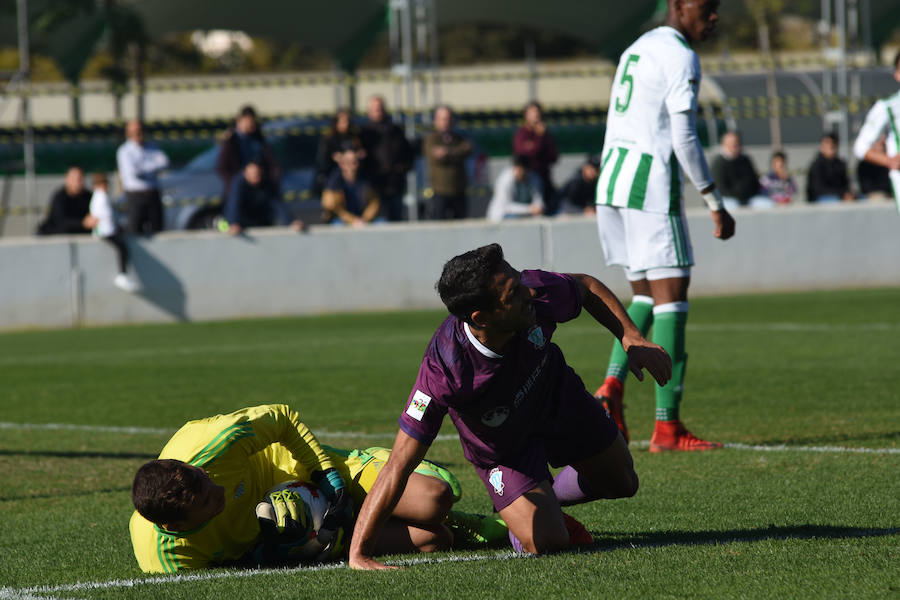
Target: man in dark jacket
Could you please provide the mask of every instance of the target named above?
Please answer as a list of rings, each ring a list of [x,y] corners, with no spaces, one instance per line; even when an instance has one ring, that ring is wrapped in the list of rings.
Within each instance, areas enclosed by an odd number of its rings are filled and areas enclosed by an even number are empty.
[[[378,95],[368,99],[367,112],[370,121],[364,125],[361,132],[361,139],[366,155],[365,174],[372,183],[378,196],[386,210],[386,216],[389,221],[398,221],[403,219],[403,197],[406,191],[406,175],[413,165],[413,150],[402,129],[391,121],[386,112],[384,99]]]
[[[854,195],[851,190],[845,162],[837,156],[837,136],[829,133],[824,135],[820,141],[819,152],[809,167],[807,182],[807,202],[821,202],[854,201]]]
[[[56,191],[52,197],[47,217],[40,225],[37,233],[41,235],[62,234],[89,234],[92,230],[84,226],[83,221],[89,213],[90,206],[91,192],[84,187],[84,173],[80,166],[71,166],[67,171],[63,186]]]
[[[242,174],[233,180],[225,206],[225,217],[229,225],[229,233],[233,235],[241,234],[246,227],[266,227],[278,224],[289,225],[296,231],[303,231],[304,223],[294,217],[282,202],[274,185],[264,177],[262,165],[255,161],[250,161],[245,167]]]
[[[246,165],[251,161],[259,164],[263,170],[263,178],[278,190],[280,186],[280,170],[272,149],[261,132],[255,109],[250,104],[241,108],[236,118],[235,125],[226,132],[220,144],[220,151],[217,159],[216,170],[223,182],[223,201],[226,201],[231,188],[233,178],[241,173]]]
[[[743,151],[741,138],[739,133],[735,131],[728,131],[721,138],[721,152],[712,162],[711,169],[714,181],[726,202],[730,199],[741,206],[749,206],[752,200],[762,195],[758,174],[752,161]]]

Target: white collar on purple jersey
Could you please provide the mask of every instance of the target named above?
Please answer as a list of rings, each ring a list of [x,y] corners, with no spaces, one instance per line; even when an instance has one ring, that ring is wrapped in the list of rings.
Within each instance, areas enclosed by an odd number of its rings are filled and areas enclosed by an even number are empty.
[[[476,349],[483,355],[489,358],[496,359],[503,358],[503,356],[492,351],[479,341],[471,332],[468,323],[464,323],[464,330],[469,340]]]

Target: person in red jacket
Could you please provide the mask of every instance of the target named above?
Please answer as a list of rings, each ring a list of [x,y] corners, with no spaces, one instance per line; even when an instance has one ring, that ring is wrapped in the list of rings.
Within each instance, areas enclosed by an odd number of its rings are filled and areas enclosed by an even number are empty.
[[[513,155],[526,157],[528,168],[540,178],[542,185],[542,195],[545,207],[544,214],[549,215],[555,214],[558,209],[555,190],[550,171],[552,165],[556,163],[559,155],[554,138],[549,132],[543,119],[543,110],[539,103],[534,101],[525,106],[524,113],[524,123],[515,133],[513,140]]]

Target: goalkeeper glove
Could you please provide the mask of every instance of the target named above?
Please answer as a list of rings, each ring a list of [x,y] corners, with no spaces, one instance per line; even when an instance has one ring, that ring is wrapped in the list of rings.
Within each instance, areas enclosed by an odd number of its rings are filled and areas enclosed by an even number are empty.
[[[321,472],[316,472],[311,475],[313,479],[329,501],[329,506],[325,514],[321,525],[316,535],[316,539],[324,548],[319,558],[323,560],[327,558],[333,558],[342,552],[344,544],[352,527],[352,521],[354,509],[352,499],[338,471],[334,467]]]
[[[309,508],[297,492],[289,488],[270,493],[264,501],[259,503],[256,508],[256,515],[260,525],[262,542],[254,554],[259,563],[278,563],[294,559],[304,544],[309,540],[313,525]]]

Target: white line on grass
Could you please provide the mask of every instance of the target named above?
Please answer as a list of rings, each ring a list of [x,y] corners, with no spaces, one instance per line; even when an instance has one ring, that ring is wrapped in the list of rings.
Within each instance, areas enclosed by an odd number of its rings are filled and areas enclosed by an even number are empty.
[[[174,433],[175,429],[123,426],[83,425],[59,423],[24,423],[0,422],[0,429],[21,430],[64,430],[108,433],[170,435]],[[726,443],[725,448],[729,449],[747,451],[780,452],[843,453],[878,454],[900,454],[900,448],[880,448],[829,446],[796,446],[784,444],[770,445],[757,445],[737,443]],[[315,435],[324,439],[335,438],[345,438],[389,441],[397,435],[391,432],[362,432],[317,430]],[[631,448],[649,448],[649,440],[631,441]],[[436,437],[436,441],[453,441],[459,437],[455,434],[443,434]]]
[[[300,567],[275,569],[217,570],[179,575],[111,580],[100,582],[82,582],[50,586],[46,585],[20,589],[4,587],[0,588],[0,599],[30,597],[37,595],[98,590],[117,588],[132,588],[144,585],[153,585],[254,577],[262,575],[288,575],[300,573],[341,569],[347,565],[343,562]],[[520,554],[510,551],[500,552],[440,557],[436,558],[418,558],[390,561],[389,564],[400,566],[410,566],[422,564],[435,564],[459,562],[469,562],[487,560],[505,560],[517,558],[530,558],[531,555]]]
[[[101,582],[82,582],[52,586],[46,585],[19,589],[4,587],[0,588],[0,599],[13,598],[41,598],[41,594],[91,591],[118,588],[133,588],[144,585],[162,585],[166,584],[254,577],[260,575],[288,575],[309,572],[342,569],[347,565],[343,562],[312,566],[275,569],[219,570],[179,575],[110,580]],[[674,544],[692,546],[731,543],[756,542],[766,539],[817,539],[822,535],[814,530],[807,533],[761,535],[736,535],[721,539],[702,541],[689,541],[629,542],[586,550],[591,553],[650,548],[663,548]],[[522,554],[511,551],[432,557],[419,557],[387,562],[392,565],[407,566],[492,560],[533,559],[534,555]],[[857,538],[900,534],[900,528],[861,528],[844,531],[839,537]],[[581,549],[573,549],[571,553],[583,553]]]
[[[101,433],[140,434],[161,435],[173,435],[177,429],[127,426],[86,425],[59,423],[26,423],[0,422],[0,430],[56,430],[77,431]],[[315,433],[318,438],[345,438],[383,440],[392,440],[397,433],[379,432],[360,432],[317,430]],[[443,434],[436,437],[437,441],[447,441],[459,439],[456,434]]]
[[[799,452],[822,453],[850,453],[873,454],[900,454],[900,448],[876,448],[854,447],[832,446],[793,446],[785,444],[769,445],[756,445],[737,443],[725,443],[724,448],[729,449],[747,451],[778,452]],[[648,448],[650,444],[649,440],[631,441],[629,447],[636,448]]]

